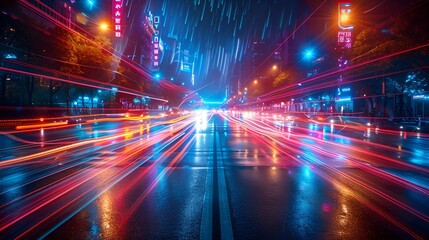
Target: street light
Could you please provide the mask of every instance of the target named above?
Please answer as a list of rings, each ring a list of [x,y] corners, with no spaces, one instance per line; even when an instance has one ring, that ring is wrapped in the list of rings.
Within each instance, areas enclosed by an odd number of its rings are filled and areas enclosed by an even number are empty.
[[[272,70],[277,70],[278,66],[277,68],[277,65],[273,65],[272,68]]]
[[[342,2],[338,4],[338,26],[343,30],[349,30],[353,29],[353,25],[351,23],[351,4],[347,2]]]
[[[104,22],[100,24],[100,29],[103,31],[107,31],[108,29],[108,24]]]
[[[93,0],[87,0],[87,4],[90,10],[92,10],[92,8],[93,8],[95,3],[94,2]]]
[[[349,21],[349,14],[341,14],[340,20],[342,22],[340,23],[347,22]]]
[[[307,49],[304,53],[304,57],[306,60],[310,60],[313,59],[314,55],[314,53],[312,49]]]
[[[254,84],[257,84],[258,82],[259,81],[255,79],[254,82]]]

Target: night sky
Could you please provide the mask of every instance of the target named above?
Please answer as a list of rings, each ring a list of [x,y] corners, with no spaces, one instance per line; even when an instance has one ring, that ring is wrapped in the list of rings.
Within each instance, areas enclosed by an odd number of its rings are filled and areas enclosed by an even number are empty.
[[[153,13],[162,16],[162,35],[167,36],[175,36],[182,45],[182,49],[189,49],[191,53],[198,53],[200,62],[198,79],[209,82],[216,81],[218,86],[224,86],[227,82],[238,62],[245,61],[253,41],[263,41],[274,50],[274,42],[281,42],[281,37],[286,35],[287,31],[296,25],[298,8],[302,7],[295,1],[228,0],[210,1],[198,0],[190,1],[165,1],[148,1],[147,6]]]

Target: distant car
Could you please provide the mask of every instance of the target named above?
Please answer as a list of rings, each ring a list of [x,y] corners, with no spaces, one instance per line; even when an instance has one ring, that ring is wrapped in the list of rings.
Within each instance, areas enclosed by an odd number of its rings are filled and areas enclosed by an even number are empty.
[[[306,114],[302,112],[288,112],[284,114],[286,121],[288,121],[292,123],[294,125],[306,124],[310,122],[311,122],[311,118]]]
[[[346,124],[346,121],[340,116],[330,116],[326,118],[325,121],[326,122],[331,124],[342,125]]]
[[[343,125],[347,122],[340,116],[333,116],[319,115],[315,115],[313,118],[314,122],[322,124],[332,124],[339,125]]]
[[[176,115],[180,114],[180,110],[177,108],[170,108],[166,113],[166,115]]]
[[[375,130],[384,130],[399,131],[416,132],[420,131],[420,129],[417,125],[403,124],[398,123],[393,121],[383,120],[381,120],[376,122],[372,125],[377,129]]]

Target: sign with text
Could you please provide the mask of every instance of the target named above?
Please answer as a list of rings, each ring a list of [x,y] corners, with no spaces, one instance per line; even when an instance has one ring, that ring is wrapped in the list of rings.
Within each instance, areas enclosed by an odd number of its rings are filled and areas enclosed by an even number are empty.
[[[123,0],[113,0],[112,3],[112,14],[114,22],[114,31],[115,37],[122,37],[123,32],[122,29],[123,25],[122,23],[123,19],[122,14],[123,16]]]
[[[191,66],[192,68],[190,61],[189,54],[189,50],[184,50],[183,53],[181,62],[181,66],[180,70],[184,72],[189,72],[190,74],[191,70]]]
[[[159,68],[160,60],[160,51],[163,49],[161,49],[159,29],[160,21],[160,17],[158,16],[154,16],[153,19],[153,26],[155,31],[154,32],[152,41],[153,43],[153,67],[154,69],[158,69]]]
[[[337,42],[340,47],[348,49],[352,47],[352,32],[350,31],[338,31],[337,38]]]
[[[181,71],[190,73],[191,71],[191,65],[190,63],[182,62],[181,65]]]

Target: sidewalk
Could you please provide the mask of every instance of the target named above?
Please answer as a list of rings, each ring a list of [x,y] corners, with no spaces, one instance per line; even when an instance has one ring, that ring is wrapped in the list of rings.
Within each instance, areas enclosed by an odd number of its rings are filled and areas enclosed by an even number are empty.
[[[5,130],[5,129],[9,130],[11,129],[22,130],[35,128],[48,127],[52,127],[57,126],[64,125],[68,124],[68,119],[65,117],[58,117],[56,118],[41,118],[35,119],[37,118],[23,119],[14,119],[0,120],[0,130]]]
[[[0,119],[0,130],[22,130],[38,128],[62,126],[62,125],[83,123],[87,122],[91,122],[99,120],[107,120],[112,121],[116,119],[124,118],[126,120],[131,120],[131,121],[142,118],[142,117],[146,119],[148,115],[159,113],[159,110],[148,110],[144,112],[140,111],[127,111],[129,110],[119,113],[88,114],[79,115],[61,116],[55,117],[35,118],[37,117],[30,118],[8,119]]]

